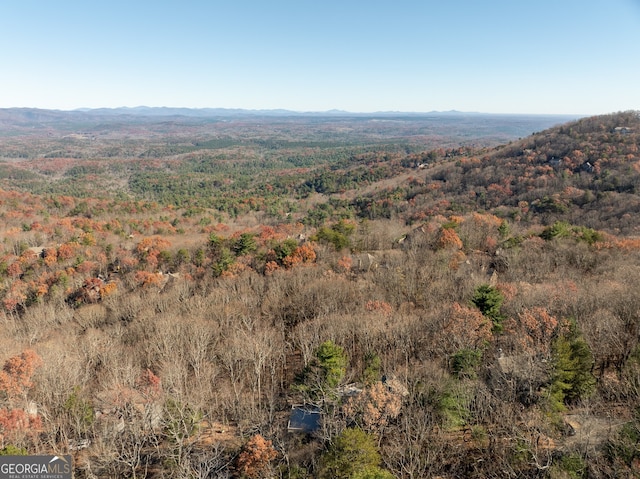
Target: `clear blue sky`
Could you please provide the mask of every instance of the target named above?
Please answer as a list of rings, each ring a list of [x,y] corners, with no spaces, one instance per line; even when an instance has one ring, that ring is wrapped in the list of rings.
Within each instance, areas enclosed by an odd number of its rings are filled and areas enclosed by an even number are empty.
[[[63,109],[129,106],[211,107],[313,111],[340,109],[357,112],[457,110],[502,113],[555,113],[588,115],[640,108],[640,0],[487,0],[337,0],[177,0],[173,1],[119,0],[6,0],[0,3],[0,107],[33,107]]]

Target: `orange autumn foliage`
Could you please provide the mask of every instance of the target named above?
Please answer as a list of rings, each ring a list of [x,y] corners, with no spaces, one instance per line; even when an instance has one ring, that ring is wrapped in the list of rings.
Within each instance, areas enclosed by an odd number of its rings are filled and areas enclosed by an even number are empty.
[[[511,319],[505,323],[505,331],[509,336],[515,340],[518,349],[528,354],[540,354],[547,356],[550,352],[552,340],[558,330],[559,323],[557,319],[548,313],[547,309],[540,307],[534,307],[522,310],[518,315],[517,319]]]
[[[21,266],[19,261],[16,261],[12,263],[7,267],[7,272],[10,276],[15,278],[19,276],[23,273],[23,270]]]
[[[265,264],[265,268],[264,271],[266,275],[270,275],[274,273],[279,267],[278,263],[275,261],[269,261]]]
[[[353,259],[349,256],[344,256],[337,262],[337,267],[340,272],[346,272],[344,273],[350,272],[353,264]]]
[[[44,261],[47,266],[51,266],[55,264],[57,261],[58,257],[58,253],[56,249],[54,248],[46,248],[44,251]]]
[[[33,386],[32,377],[35,371],[42,363],[41,357],[34,350],[28,349],[20,354],[12,357],[6,361],[0,374],[0,391],[4,391],[10,398],[24,394],[27,390]]]
[[[442,329],[440,339],[444,347],[450,352],[454,352],[464,348],[474,349],[480,347],[492,338],[492,322],[477,309],[463,306],[456,302],[450,308],[447,319]]]
[[[237,466],[238,471],[242,476],[255,479],[267,476],[270,463],[277,457],[277,452],[273,446],[271,441],[263,438],[260,434],[256,434],[246,443],[242,451],[238,457]]]
[[[102,299],[103,299],[117,291],[117,284],[114,282],[110,282],[105,284],[99,289],[100,297]]]
[[[393,312],[393,308],[388,302],[379,300],[370,300],[366,302],[365,307],[366,310],[371,312],[376,311],[386,317],[390,317]]]
[[[439,236],[437,242],[437,247],[444,249],[452,248],[457,249],[462,249],[463,245],[462,241],[457,234],[454,229],[450,228],[441,228]]]
[[[141,270],[136,272],[134,277],[136,282],[141,286],[148,287],[153,285],[157,286],[161,284],[162,280],[162,274],[157,273],[153,273]]]
[[[309,244],[305,244],[300,246],[299,246],[294,250],[292,254],[288,256],[283,259],[283,263],[286,268],[290,268],[297,265],[304,264],[310,264],[315,262],[316,258],[316,254],[314,248]]]
[[[0,431],[6,435],[7,433],[22,432],[26,432],[28,431],[35,432],[42,427],[42,421],[39,415],[31,414],[27,414],[23,409],[16,409],[2,408],[0,411]]]
[[[150,254],[155,251],[158,252],[171,246],[171,242],[161,237],[156,236],[152,237],[145,238],[139,242],[136,246],[136,250],[139,254],[144,255],[145,253]]]
[[[71,259],[75,255],[75,251],[78,246],[78,243],[66,243],[58,246],[57,256],[62,260],[66,260]]]

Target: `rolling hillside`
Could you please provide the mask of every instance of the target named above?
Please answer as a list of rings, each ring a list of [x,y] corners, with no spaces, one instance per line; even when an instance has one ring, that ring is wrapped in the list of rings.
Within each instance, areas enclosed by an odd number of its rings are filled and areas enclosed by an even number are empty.
[[[250,121],[208,124],[177,121],[104,124],[62,132],[55,122],[37,134],[10,133],[0,139],[0,364],[0,449],[3,454],[38,453],[73,454],[75,477],[323,477],[550,477],[635,477],[639,470],[640,344],[640,246],[638,217],[640,120],[635,111],[571,121],[502,143],[477,133],[465,140],[460,122],[452,135],[427,133],[425,121],[389,126],[360,119]],[[314,418],[301,427],[292,412]]]

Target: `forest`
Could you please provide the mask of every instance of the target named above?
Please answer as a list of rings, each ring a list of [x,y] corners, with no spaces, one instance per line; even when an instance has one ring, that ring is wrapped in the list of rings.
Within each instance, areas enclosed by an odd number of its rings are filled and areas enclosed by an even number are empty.
[[[384,117],[378,118],[259,116],[207,117],[147,116],[0,110],[0,455],[71,454],[76,478],[521,478],[579,478],[640,477],[640,226],[640,112],[630,111],[579,119],[536,117]]]

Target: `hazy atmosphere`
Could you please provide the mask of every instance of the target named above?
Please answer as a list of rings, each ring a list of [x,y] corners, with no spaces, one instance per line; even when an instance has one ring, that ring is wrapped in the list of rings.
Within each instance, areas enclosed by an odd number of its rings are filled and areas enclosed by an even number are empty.
[[[30,107],[60,109],[135,106],[209,107],[311,111],[338,109],[357,112],[457,110],[496,113],[549,113],[589,115],[640,108],[638,49],[640,45],[640,4],[637,0],[516,2],[503,0],[490,2],[459,1],[343,2],[275,1],[271,2],[171,1],[53,2],[33,1],[5,2],[0,6],[1,44],[0,107]]]

